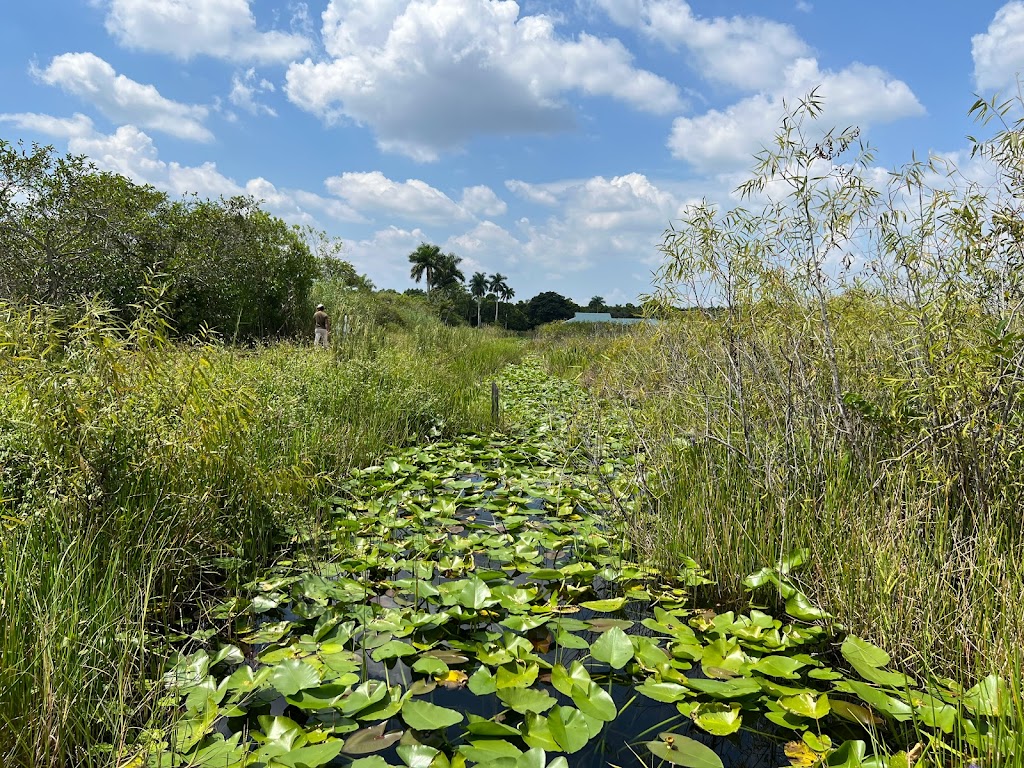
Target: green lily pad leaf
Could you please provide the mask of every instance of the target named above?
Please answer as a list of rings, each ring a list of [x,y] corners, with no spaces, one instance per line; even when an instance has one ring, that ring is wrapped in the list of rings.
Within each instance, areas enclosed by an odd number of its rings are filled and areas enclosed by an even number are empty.
[[[358,712],[355,716],[358,720],[369,721],[386,720],[395,715],[401,710],[404,702],[401,686],[396,685],[389,688],[385,697]]]
[[[620,669],[633,658],[634,650],[629,638],[621,628],[613,627],[601,635],[593,644],[591,648],[591,654],[594,659],[607,663],[614,669]]]
[[[910,721],[913,716],[913,709],[904,701],[889,696],[875,688],[864,683],[850,680],[846,680],[835,683],[835,690],[844,693],[851,693],[857,696],[877,712],[880,712],[900,721]]]
[[[463,721],[463,715],[458,711],[435,705],[429,702],[415,699],[406,702],[402,709],[402,716],[407,725],[413,729],[423,731],[447,728]]]
[[[381,680],[368,680],[355,688],[347,697],[340,702],[342,712],[347,715],[355,714],[382,700],[388,694],[388,686]]]
[[[720,674],[717,670],[723,670],[727,673],[737,674],[748,659],[736,641],[729,641],[724,638],[718,638],[703,649],[701,657],[701,665],[704,672],[708,677],[719,678],[729,676]]]
[[[555,643],[559,646],[563,648],[582,650],[590,648],[590,644],[583,638],[568,631],[560,631],[555,636]]]
[[[555,739],[550,729],[548,717],[532,712],[525,713],[519,734],[528,747],[560,752],[562,749]]]
[[[312,710],[331,709],[345,696],[349,689],[349,686],[332,683],[314,688],[304,690],[286,697],[287,702],[301,709]]]
[[[518,632],[524,632],[541,626],[546,623],[550,619],[550,615],[539,614],[541,615],[521,615],[511,616],[500,622],[501,625]]]
[[[303,661],[295,659],[290,659],[275,666],[269,677],[269,682],[282,694],[286,696],[295,694],[302,690],[319,686],[320,678],[315,668]]]
[[[711,702],[698,704],[691,712],[690,718],[703,730],[713,735],[724,736],[737,732],[742,724],[739,704],[728,705],[724,703]]]
[[[508,688],[498,690],[498,698],[509,707],[520,714],[524,714],[528,712],[544,713],[558,702],[546,692],[538,690],[525,688]]]
[[[558,706],[552,710],[547,719],[550,732],[561,749],[567,753],[572,754],[583,748],[589,741],[591,737],[586,719],[581,711],[572,707]]]
[[[503,758],[512,758],[513,761],[518,759],[524,752],[507,741],[502,739],[489,739],[487,740],[475,740],[460,746],[457,751],[467,759],[479,764],[485,764]]]
[[[890,656],[882,649],[853,635],[848,635],[841,647],[841,654],[853,665],[864,665],[877,668],[883,667],[890,663]]]
[[[866,743],[860,740],[849,740],[843,742],[839,747],[826,758],[825,765],[831,768],[862,768],[863,763],[866,751]]]
[[[469,678],[468,683],[468,687],[476,696],[483,696],[498,691],[497,680],[486,666],[480,666]]]
[[[939,729],[946,733],[953,733],[957,720],[957,710],[939,699],[929,695],[912,692],[911,698],[915,711],[920,719],[926,726]]]
[[[804,693],[780,698],[778,702],[784,709],[799,716],[820,719],[828,714],[831,710],[830,704],[827,694],[822,694],[816,697],[813,693]]]
[[[862,663],[852,663],[855,670],[864,680],[886,687],[904,689],[912,685],[913,681],[904,674],[868,666]]]
[[[498,600],[492,597],[491,591],[485,582],[478,578],[471,578],[456,596],[458,604],[470,609],[478,611],[485,607],[496,604]]]
[[[377,648],[371,655],[374,661],[380,662],[393,658],[398,658],[415,654],[417,652],[415,648],[407,643],[397,640],[392,640]]]
[[[281,755],[275,755],[273,760],[291,768],[316,768],[327,764],[342,752],[343,742],[339,740],[331,740],[310,746],[304,746]]]
[[[730,700],[761,693],[761,686],[754,680],[743,677],[729,680],[714,680],[698,678],[690,678],[685,681],[687,686],[693,689],[717,699]]]
[[[413,671],[431,676],[431,677],[442,676],[449,673],[449,666],[439,659],[432,657],[424,657],[417,660],[412,666]]]
[[[605,617],[590,620],[586,623],[590,630],[595,632],[602,633],[616,627],[624,631],[629,629],[633,626],[634,622],[628,620]]]
[[[665,703],[674,703],[678,702],[690,695],[689,689],[681,685],[670,682],[656,682],[649,678],[642,684],[636,687],[635,691],[653,700]]]
[[[527,688],[535,682],[539,673],[539,666],[535,663],[526,664],[518,661],[514,661],[499,666],[495,676],[496,684],[498,689],[511,688]]]
[[[1008,686],[1002,678],[996,675],[990,675],[982,680],[976,685],[964,693],[963,704],[972,712],[978,715],[990,717],[1002,717],[1007,711],[1007,706],[1011,700]]]
[[[437,659],[450,666],[460,665],[469,661],[469,657],[454,651],[439,649],[433,649],[423,653],[422,656]]]
[[[591,682],[591,678],[585,667],[576,660],[568,670],[563,666],[557,663],[551,670],[551,681],[554,688],[564,695],[571,697],[576,689],[586,691]]]
[[[580,605],[584,608],[600,613],[615,612],[621,610],[626,602],[626,597],[613,598],[583,602]]]
[[[724,768],[722,761],[713,750],[697,741],[678,734],[662,733],[658,741],[647,742],[646,745],[653,755],[673,765],[685,766],[683,768]]]
[[[786,601],[785,608],[786,612],[791,616],[802,621],[813,621],[827,618],[831,618],[831,614],[814,605],[804,593],[797,592]]]
[[[421,744],[404,744],[395,749],[398,755],[408,768],[429,768],[437,756],[441,754],[440,750],[430,746]]]
[[[357,731],[346,738],[341,751],[347,754],[367,754],[384,750],[393,745],[400,740],[404,732],[400,731],[385,732],[387,722],[383,722],[377,725]]]
[[[571,697],[581,712],[606,722],[614,720],[617,714],[617,708],[609,693],[603,689],[596,683],[590,682],[586,689],[574,688]]]
[[[395,768],[380,756],[373,755],[369,757],[360,758],[354,761],[350,764],[349,768]]]
[[[884,721],[867,708],[856,704],[836,699],[832,699],[830,703],[833,713],[846,720],[867,727],[881,725]]]
[[[762,658],[750,666],[751,670],[763,675],[786,679],[798,679],[797,670],[807,665],[791,657],[779,655],[773,655]]]
[[[472,735],[494,738],[515,737],[520,735],[519,731],[509,725],[469,713],[469,722],[465,730]]]
[[[531,748],[517,759],[515,764],[515,768],[546,768],[547,764],[545,751],[540,748]]]

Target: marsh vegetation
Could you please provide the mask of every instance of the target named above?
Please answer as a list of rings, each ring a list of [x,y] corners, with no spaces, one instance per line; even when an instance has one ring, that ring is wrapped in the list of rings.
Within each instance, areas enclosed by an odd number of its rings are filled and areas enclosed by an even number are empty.
[[[1021,424],[1024,158],[1011,104],[978,103],[973,110],[996,129],[975,147],[995,181],[982,188],[935,161],[911,164],[881,184],[857,132],[814,133],[820,105],[812,95],[790,115],[744,187],[747,207],[726,211],[696,205],[666,233],[650,308],[660,307],[661,324],[623,329],[547,326],[530,339],[440,322],[437,300],[372,291],[353,273],[329,275],[276,220],[254,218],[306,272],[301,296],[254,283],[232,299],[256,313],[213,330],[187,318],[188,275],[201,276],[202,260],[183,256],[227,241],[212,223],[205,245],[165,251],[154,223],[194,215],[228,223],[236,246],[253,230],[221,210],[145,197],[146,211],[111,207],[101,242],[139,247],[155,259],[109,284],[132,287],[123,302],[69,301],[56,309],[7,291],[0,324],[0,759],[17,766],[530,766],[607,765],[762,766],[1000,766],[1024,764]],[[104,264],[83,255],[86,192],[121,184],[75,170],[79,196],[43,189],[27,231],[59,216],[47,251],[7,230],[4,247],[21,255],[1,285],[65,290],[74,280],[57,272],[60,243],[90,275]],[[287,327],[316,299],[349,316],[351,328],[325,352],[262,331]],[[9,169],[33,172],[30,156],[6,154]],[[500,421],[491,420],[490,381],[502,392]],[[27,198],[0,198],[12,210]]]

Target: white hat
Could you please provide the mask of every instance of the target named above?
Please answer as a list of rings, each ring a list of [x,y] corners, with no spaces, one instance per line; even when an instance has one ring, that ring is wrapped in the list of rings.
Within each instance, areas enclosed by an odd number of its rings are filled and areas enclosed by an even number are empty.
[[[318,304],[316,308],[317,310],[321,310],[325,309],[325,306],[322,304]]]

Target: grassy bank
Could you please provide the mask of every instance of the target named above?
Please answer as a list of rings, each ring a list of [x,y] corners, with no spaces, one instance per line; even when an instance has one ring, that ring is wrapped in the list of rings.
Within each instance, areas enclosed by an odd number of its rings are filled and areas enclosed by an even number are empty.
[[[915,673],[951,677],[968,686],[992,671],[1012,681],[1013,701],[1020,705],[1024,634],[1024,584],[1021,468],[1024,422],[1019,403],[1024,386],[1024,280],[1021,217],[1021,125],[1005,125],[975,151],[991,162],[996,182],[985,188],[967,182],[940,161],[911,164],[880,187],[870,179],[872,156],[852,132],[817,144],[803,133],[816,108],[811,99],[789,118],[742,191],[752,206],[726,211],[697,205],[666,234],[656,293],[666,308],[662,324],[619,339],[552,337],[545,352],[551,370],[573,373],[631,409],[638,449],[647,457],[640,478],[648,503],[631,528],[636,544],[664,566],[692,556],[715,577],[723,605],[747,600],[742,577],[802,546],[811,550],[810,567],[799,575],[800,587],[851,632],[870,638]],[[983,118],[995,114],[989,105],[975,107]],[[1015,764],[1005,751],[992,764]]]
[[[391,445],[485,427],[491,414],[483,379],[520,355],[520,342],[484,332],[442,327],[407,301],[363,295],[346,338],[338,334],[330,352],[292,344],[242,349],[211,343],[175,344],[157,313],[147,311],[128,329],[95,307],[70,324],[49,315],[8,306],[0,308],[0,618],[5,629],[0,645],[0,762],[16,766],[110,765],[121,743],[132,741],[153,717],[144,675],[153,671],[161,630],[189,630],[190,610],[199,591],[231,584],[265,563],[286,541],[287,531],[316,519],[334,474],[371,461]]]

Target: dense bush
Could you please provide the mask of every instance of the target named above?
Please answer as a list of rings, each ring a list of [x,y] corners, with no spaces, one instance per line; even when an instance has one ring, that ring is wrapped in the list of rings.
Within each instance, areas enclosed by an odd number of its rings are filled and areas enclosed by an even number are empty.
[[[99,298],[127,320],[152,286],[165,290],[171,324],[185,336],[208,328],[231,338],[253,339],[292,333],[302,329],[311,285],[323,268],[310,249],[304,232],[263,211],[251,197],[235,197],[218,201],[191,199],[173,201],[151,186],[140,186],[119,175],[99,171],[82,156],[58,156],[49,148],[34,146],[29,150],[0,141],[0,300],[55,306],[70,306],[86,297]]]

